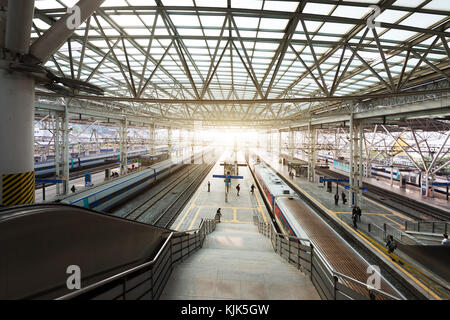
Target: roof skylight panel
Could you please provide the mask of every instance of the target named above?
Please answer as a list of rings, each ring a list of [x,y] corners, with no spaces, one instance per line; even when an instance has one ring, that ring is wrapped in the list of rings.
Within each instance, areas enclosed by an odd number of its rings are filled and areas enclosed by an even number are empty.
[[[402,25],[411,26],[421,28],[428,28],[438,22],[447,17],[443,15],[438,15],[419,13],[413,13],[413,14],[398,24]]]
[[[165,6],[192,6],[194,5],[192,0],[162,0],[162,4]]]
[[[38,0],[36,1],[35,2],[35,7],[41,10],[50,9],[61,8],[65,8],[55,0]]]
[[[67,7],[70,8],[74,6],[78,1],[79,0],[58,0],[62,3]],[[37,0],[39,1],[41,0]]]
[[[51,26],[42,20],[38,18],[35,18],[34,17],[33,22],[36,26],[38,29],[42,30],[46,30]]]
[[[298,2],[286,1],[265,1],[264,8],[264,10],[278,11],[291,12],[295,12],[298,6]]]
[[[152,0],[127,0],[130,5],[133,6],[156,6],[156,3]]]
[[[386,10],[382,12],[379,16],[376,17],[374,21],[377,22],[394,23],[402,18],[410,12],[403,11],[386,9]]]
[[[226,8],[227,6],[227,0],[215,0],[213,1],[209,0],[195,0],[197,7],[217,7]]]
[[[422,8],[427,9],[431,9],[445,11],[448,13],[450,13],[450,4],[448,0],[433,0],[429,3],[427,4]]]
[[[325,33],[339,35],[345,35],[347,32],[355,26],[353,24],[343,23],[336,23],[326,22],[320,29],[320,33]],[[308,27],[308,31],[311,33],[310,29]]]
[[[381,39],[394,40],[401,41],[403,42],[417,34],[416,32],[408,31],[404,30],[392,29],[381,35],[379,35],[380,40]]]
[[[234,8],[254,9],[260,10],[262,7],[262,1],[248,0],[232,0],[231,3],[231,7]]]
[[[425,0],[397,0],[394,4],[395,6],[399,6],[406,7],[415,8],[419,6],[421,4],[425,2]]]
[[[262,18],[261,21],[260,25],[260,29],[267,29],[284,30],[289,20],[287,19],[266,18],[265,18]]]
[[[150,32],[147,28],[123,28],[123,29],[128,35],[133,36],[137,36],[141,35],[150,36],[151,33]]]
[[[101,7],[111,7],[124,6],[128,6],[126,2],[123,0],[106,0],[102,3]]]
[[[369,6],[365,7],[359,7],[351,6],[339,5],[336,9],[332,14],[332,16],[343,17],[357,19],[361,19],[371,12],[372,10]]]
[[[258,38],[273,39],[282,39],[284,35],[284,33],[280,32],[260,32],[262,31],[258,32]]]

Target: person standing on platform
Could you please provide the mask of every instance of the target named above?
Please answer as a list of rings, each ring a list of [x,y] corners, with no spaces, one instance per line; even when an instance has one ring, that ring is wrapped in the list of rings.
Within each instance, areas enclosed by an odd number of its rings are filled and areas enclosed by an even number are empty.
[[[343,190],[342,192],[342,200],[344,205],[345,205],[347,201],[346,196]]]
[[[356,229],[358,228],[357,223],[357,215],[354,213],[352,213],[353,228]]]
[[[237,192],[237,196],[239,196],[240,189],[240,185],[239,183],[236,187]]]
[[[445,234],[443,234],[443,239],[441,243],[443,245],[450,245],[450,241],[448,240],[448,236],[445,232]]]
[[[222,215],[221,211],[221,207],[220,209],[219,207],[215,215],[215,221],[220,223],[221,222],[220,220]]]
[[[252,183],[251,188],[251,193],[254,194],[254,191],[255,187]]]
[[[76,189],[74,184],[71,189],[72,192],[75,193]]]
[[[337,192],[334,196],[335,204],[336,205],[338,205],[339,200],[339,196]]]
[[[210,192],[210,181],[209,180],[207,185],[208,187],[208,192]]]

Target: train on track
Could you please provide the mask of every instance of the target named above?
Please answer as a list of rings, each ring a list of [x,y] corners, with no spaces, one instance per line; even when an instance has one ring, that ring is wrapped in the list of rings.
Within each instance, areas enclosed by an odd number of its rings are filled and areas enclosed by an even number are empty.
[[[318,213],[285,182],[278,176],[274,170],[262,162],[250,166],[256,181],[275,221],[285,236],[292,236],[300,239],[290,238],[290,241],[295,241],[305,245],[310,245],[314,247],[316,259],[322,261],[320,267],[313,266],[311,272],[318,276],[313,277],[315,280],[319,278],[323,280],[319,294],[326,296],[334,294],[327,289],[327,281],[320,274],[334,275],[338,282],[363,296],[367,296],[367,286],[361,286],[367,279],[367,269],[370,264],[326,222],[322,219]],[[386,279],[380,273],[381,284],[380,291],[375,294],[377,299],[404,299],[403,295]]]
[[[406,179],[405,183],[413,186],[420,187],[420,179],[419,175],[416,170],[409,170],[405,168],[396,168],[395,165],[392,171],[393,176],[393,180],[399,182],[402,177]],[[349,164],[347,160],[343,159],[333,159],[333,157],[329,155],[321,155],[317,158],[324,161],[328,161],[329,166],[342,171],[348,172]],[[387,179],[391,179],[391,168],[386,166],[378,165],[372,165],[371,170],[371,176],[379,177]],[[434,181],[438,183],[450,183],[450,172],[448,176],[445,173],[435,177]],[[448,192],[447,191],[445,186],[435,186],[433,191],[445,194]],[[367,170],[366,166],[363,170]]]
[[[305,232],[295,218],[295,213],[291,209],[294,204],[298,202],[303,202],[288,185],[277,176],[273,170],[261,163],[255,165],[253,169],[257,180],[261,187],[267,202],[268,202],[277,224],[285,235],[306,239],[308,238]]]
[[[112,149],[105,153],[100,152],[100,154],[77,157],[73,157],[69,158],[69,168],[70,172],[110,163],[114,163],[120,161],[120,152],[110,152]],[[35,170],[35,178],[44,178],[50,176],[55,175],[55,160],[51,161],[41,162],[36,162],[34,166]],[[128,160],[134,159],[140,156],[148,154],[148,150],[146,149],[129,150],[127,156]],[[167,146],[161,146],[156,148],[155,147],[155,152],[167,152]]]
[[[179,158],[167,160],[157,163],[145,169],[112,179],[106,182],[65,197],[59,201],[71,205],[79,206],[100,211],[105,211],[111,208],[139,192],[159,180],[165,177],[184,164],[197,162],[201,163],[203,155],[209,154],[213,149],[209,147],[205,147],[204,149],[195,153],[194,156],[189,155],[183,158]]]

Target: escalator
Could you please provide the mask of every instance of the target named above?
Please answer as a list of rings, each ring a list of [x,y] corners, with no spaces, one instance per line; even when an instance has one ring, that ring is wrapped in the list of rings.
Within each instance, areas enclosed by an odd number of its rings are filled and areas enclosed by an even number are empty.
[[[72,274],[67,272],[69,266],[78,266],[80,271],[82,288],[144,263],[153,259],[171,232],[170,230],[123,219],[87,209],[63,204],[38,204],[0,209],[0,299],[53,299],[71,293],[66,283]]]

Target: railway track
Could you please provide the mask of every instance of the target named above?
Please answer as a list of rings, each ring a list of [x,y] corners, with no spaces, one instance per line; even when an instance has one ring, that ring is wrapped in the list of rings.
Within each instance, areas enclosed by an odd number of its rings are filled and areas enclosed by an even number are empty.
[[[197,167],[193,169],[192,168],[184,167],[181,171],[180,175],[176,176],[172,179],[168,181],[164,186],[153,195],[140,204],[135,208],[130,211],[123,217],[127,219],[133,220],[137,220],[141,218],[143,214],[149,210],[153,207],[162,199],[170,193],[174,188],[178,186],[178,184],[193,172]]]
[[[363,186],[368,188],[368,190],[364,195],[365,197],[382,203],[395,210],[400,212],[404,215],[419,221],[449,221],[450,217],[449,213],[443,210],[429,206],[417,201],[397,195],[378,187],[364,183]],[[335,178],[347,178],[343,175],[326,169],[315,170],[318,173]]]
[[[169,227],[178,215],[204,178],[214,165],[214,161],[212,164],[207,164],[193,165],[196,167],[186,167],[182,169],[181,173],[175,177],[169,180],[147,199],[122,217],[127,219],[134,220],[155,225],[166,228]],[[161,201],[170,202],[168,206],[161,208]]]
[[[175,200],[154,220],[153,224],[160,227],[169,228],[183,209],[186,204],[197,189],[207,174],[210,172],[214,165],[213,163],[206,166],[200,173],[197,178],[192,181],[184,190],[183,192],[179,194]]]

